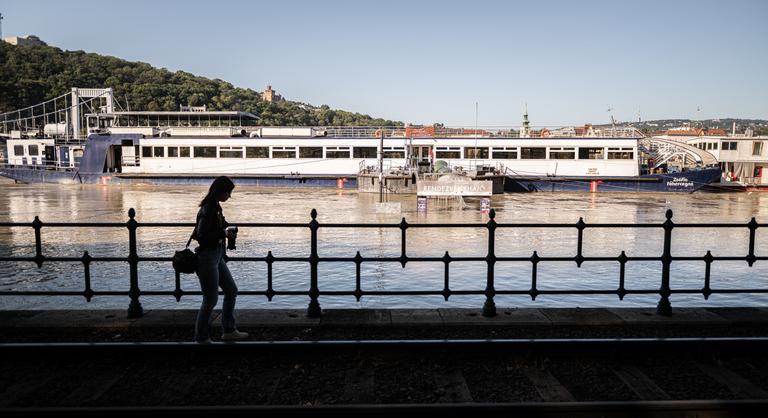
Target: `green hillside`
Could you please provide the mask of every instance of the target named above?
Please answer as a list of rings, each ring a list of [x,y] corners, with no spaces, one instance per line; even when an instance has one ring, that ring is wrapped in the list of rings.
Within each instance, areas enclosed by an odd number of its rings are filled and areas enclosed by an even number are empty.
[[[127,100],[132,110],[178,110],[180,105],[207,105],[210,110],[235,110],[257,113],[261,118],[260,124],[267,126],[295,125],[304,126],[327,126],[354,125],[361,126],[402,125],[402,123],[368,116],[363,114],[331,109],[325,105],[319,107],[291,101],[269,102],[261,100],[258,92],[250,89],[238,88],[223,80],[201,77],[181,71],[174,72],[153,67],[147,63],[126,61],[118,58],[79,51],[66,51],[53,47],[19,47],[0,41],[0,112],[23,108],[69,92],[72,87],[112,87],[118,101],[124,105]]]

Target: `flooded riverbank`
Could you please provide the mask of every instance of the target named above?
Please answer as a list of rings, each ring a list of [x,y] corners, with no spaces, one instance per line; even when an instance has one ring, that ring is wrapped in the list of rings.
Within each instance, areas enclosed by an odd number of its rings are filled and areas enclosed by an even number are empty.
[[[768,222],[768,195],[756,193],[710,194],[627,194],[538,193],[497,195],[490,202],[499,223],[576,223],[581,216],[588,223],[662,223],[666,209],[673,209],[676,223],[748,222],[754,216],[760,224]],[[0,222],[30,222],[37,215],[44,222],[126,222],[128,209],[135,208],[138,222],[193,222],[198,204],[207,188],[146,186],[120,187],[0,184]],[[254,222],[309,222],[311,209],[317,209],[319,223],[398,223],[404,216],[409,223],[487,223],[477,201],[429,203],[426,214],[417,212],[414,196],[398,196],[383,208],[375,202],[378,196],[330,189],[288,190],[241,187],[234,190],[233,198],[222,206],[231,224]],[[81,257],[85,250],[92,256],[127,256],[128,249],[127,229],[43,228],[44,255]],[[0,287],[4,290],[83,290],[83,263],[46,263],[39,269],[30,262],[0,262]],[[400,231],[396,229],[338,229],[321,227],[319,234],[319,256],[353,257],[358,250],[365,257],[396,257],[400,255]],[[576,253],[577,229],[514,228],[496,230],[496,256],[550,256],[573,257]],[[481,256],[487,255],[487,228],[416,228],[408,230],[408,256]],[[368,290],[441,290],[443,286],[443,263],[408,263],[404,269],[399,263],[372,262],[361,265],[362,287]],[[623,251],[629,256],[661,256],[664,231],[653,228],[587,229],[584,233],[583,255],[615,257]],[[538,289],[618,289],[618,262],[586,262],[579,269],[574,262],[548,262],[537,265]],[[236,256],[264,257],[270,250],[275,257],[305,257],[309,256],[309,228],[241,228]],[[746,256],[748,249],[748,229],[674,229],[672,255],[702,256],[709,250],[716,256]],[[454,296],[447,302],[440,296],[366,296],[358,304],[352,296],[332,296],[320,298],[322,307],[482,307],[483,296]],[[629,295],[621,302],[616,295],[540,296],[535,302],[526,296],[496,296],[497,306],[525,306],[654,306],[659,296]],[[724,261],[712,264],[712,288],[765,288],[768,263],[758,261],[751,269],[746,262]],[[1,308],[103,308],[127,307],[127,297],[98,297],[88,304],[83,297],[3,297]],[[139,255],[150,257],[171,256],[176,249],[182,248],[191,231],[187,228],[159,229],[138,229]],[[91,267],[93,290],[128,290],[128,263],[94,263]],[[498,262],[495,269],[497,289],[528,290],[531,285],[531,262]],[[309,263],[287,262],[274,264],[274,290],[306,290],[309,286]],[[355,263],[320,263],[319,286],[321,290],[354,290]],[[4,256],[34,256],[34,234],[32,228],[0,228],[0,253]],[[451,263],[451,290],[485,289],[486,262]],[[717,295],[704,302],[702,295],[672,295],[673,306],[724,306],[765,304],[768,298],[760,295]],[[660,262],[628,262],[625,281],[628,289],[658,289],[662,272]],[[139,268],[141,290],[173,290],[173,273],[170,263],[141,262]],[[241,290],[266,290],[266,263],[229,263]],[[703,288],[704,262],[677,262],[672,265],[672,288]],[[238,301],[238,307],[265,308],[306,307],[307,297],[281,296],[268,303],[265,297],[242,297]],[[184,297],[180,303],[169,297],[141,297],[145,308],[191,308],[199,305],[198,297]],[[768,231],[757,230],[756,254],[765,255]],[[196,276],[183,276],[183,289],[197,290]]]

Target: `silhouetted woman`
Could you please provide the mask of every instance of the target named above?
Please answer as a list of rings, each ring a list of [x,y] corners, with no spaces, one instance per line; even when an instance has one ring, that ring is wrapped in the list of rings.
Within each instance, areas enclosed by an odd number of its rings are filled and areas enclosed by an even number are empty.
[[[219,286],[224,291],[224,297],[222,315],[222,340],[227,341],[241,340],[249,337],[247,333],[238,331],[235,326],[234,309],[238,289],[224,260],[225,250],[225,239],[233,237],[236,232],[227,229],[228,225],[222,213],[222,209],[218,202],[224,202],[229,199],[234,188],[234,183],[226,176],[216,177],[211,185],[207,194],[199,204],[194,238],[200,243],[197,252],[197,273],[203,295],[203,301],[197,316],[195,331],[195,340],[199,343],[207,344],[211,342],[210,333],[212,312],[217,303]]]

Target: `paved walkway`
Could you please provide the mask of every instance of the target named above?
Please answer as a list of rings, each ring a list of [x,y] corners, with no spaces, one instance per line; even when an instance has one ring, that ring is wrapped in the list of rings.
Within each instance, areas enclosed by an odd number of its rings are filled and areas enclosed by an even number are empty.
[[[477,309],[327,309],[321,318],[307,318],[305,310],[268,309],[264,310],[236,310],[239,328],[302,327],[371,327],[375,328],[398,327],[523,327],[580,326],[636,326],[693,325],[700,327],[710,325],[724,327],[731,325],[768,325],[768,308],[675,308],[671,316],[656,315],[654,308],[548,308],[542,309],[524,308],[518,309],[499,309],[496,317],[484,318]],[[51,310],[39,311],[20,310],[16,311],[0,311],[0,328],[89,328],[93,329],[190,328],[194,322],[197,310],[147,310],[141,318],[129,319],[125,310]],[[216,327],[220,324],[219,310],[214,313]]]

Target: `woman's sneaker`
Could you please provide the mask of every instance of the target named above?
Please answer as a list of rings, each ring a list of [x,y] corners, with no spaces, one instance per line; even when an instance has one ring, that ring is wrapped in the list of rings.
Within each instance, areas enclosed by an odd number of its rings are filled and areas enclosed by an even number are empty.
[[[222,334],[222,341],[238,341],[247,339],[250,335],[246,332],[242,332],[237,330],[235,330],[231,332],[226,332]]]

